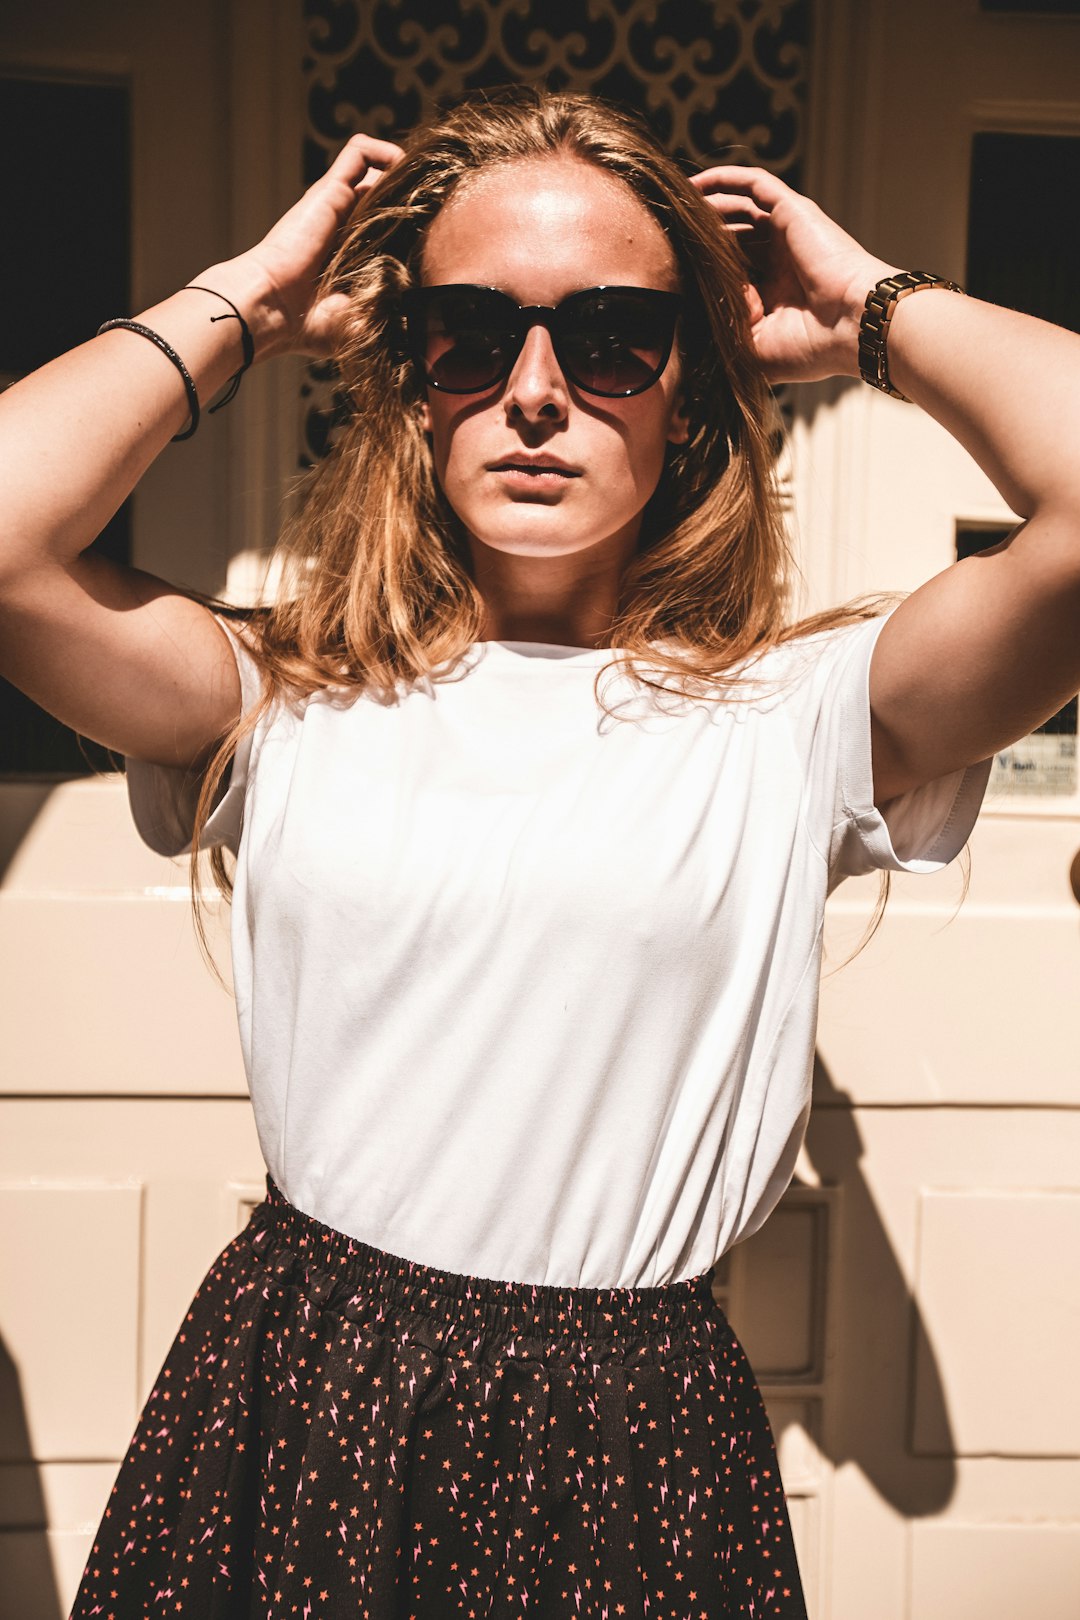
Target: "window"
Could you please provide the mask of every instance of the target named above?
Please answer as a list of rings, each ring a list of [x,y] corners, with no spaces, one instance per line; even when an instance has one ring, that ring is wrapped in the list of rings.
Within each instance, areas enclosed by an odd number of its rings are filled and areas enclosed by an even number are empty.
[[[1076,793],[1078,784],[1077,755],[1078,702],[1075,696],[1033,733],[995,756],[988,794],[1027,797],[1069,797]],[[956,527],[956,552],[958,560],[976,554],[997,544],[1013,531],[1009,524],[961,523]]]
[[[1080,138],[1073,136],[980,131],[974,137],[971,163],[966,288],[972,294],[1080,332],[1080,218],[1072,201],[1080,194]]]
[[[1030,15],[1075,16],[1080,15],[1080,0],[980,0],[980,9],[985,12],[1012,15]]]
[[[128,314],[130,246],[129,97],[125,86],[0,77],[0,148],[6,155],[0,170],[0,213],[6,249],[0,257],[0,386],[7,385],[94,334],[104,319]],[[0,776],[63,778],[110,766],[106,750],[81,740],[5,681],[0,680]],[[129,514],[123,507],[94,546],[116,560],[130,561]]]

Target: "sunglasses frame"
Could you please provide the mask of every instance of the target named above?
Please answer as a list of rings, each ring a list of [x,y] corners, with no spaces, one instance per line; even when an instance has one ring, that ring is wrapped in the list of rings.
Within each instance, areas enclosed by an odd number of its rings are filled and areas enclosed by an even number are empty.
[[[541,325],[548,331],[556,359],[567,381],[581,392],[602,398],[627,398],[644,392],[659,381],[669,361],[684,300],[680,294],[653,288],[621,286],[600,286],[587,288],[570,294],[555,306],[521,306],[499,289],[476,284],[463,283],[413,287],[404,294],[401,305],[405,326],[406,347],[421,376],[429,386],[447,394],[461,395],[486,393],[507,379],[517,361],[532,325]],[[655,374],[642,384],[627,389],[603,390],[587,386],[576,378],[563,359],[558,321],[567,307],[598,294],[609,295],[630,294],[672,315],[670,334]],[[422,324],[429,304],[435,296],[449,293],[480,293],[498,298],[513,314],[512,330],[515,344],[503,369],[490,381],[479,387],[451,388],[434,380],[429,371],[426,359],[426,333]]]

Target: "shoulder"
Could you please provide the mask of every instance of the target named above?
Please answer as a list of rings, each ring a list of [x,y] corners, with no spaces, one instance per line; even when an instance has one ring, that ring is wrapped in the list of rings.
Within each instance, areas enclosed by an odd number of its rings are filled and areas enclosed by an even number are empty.
[[[815,620],[808,621],[806,627],[795,625],[785,632],[783,638],[770,651],[770,655],[795,667],[813,667],[821,661],[840,656],[865,643],[872,644],[889,614],[885,612],[852,617],[833,624],[815,628]]]
[[[782,638],[739,661],[726,675],[746,694],[795,700],[799,693],[843,679],[846,671],[868,666],[873,647],[888,614],[851,619],[840,623],[814,629],[812,620],[808,629],[796,626],[783,634]]]

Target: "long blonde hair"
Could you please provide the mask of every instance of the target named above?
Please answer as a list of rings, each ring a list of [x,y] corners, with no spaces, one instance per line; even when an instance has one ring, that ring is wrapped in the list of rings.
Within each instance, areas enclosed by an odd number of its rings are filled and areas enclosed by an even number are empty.
[[[345,292],[351,305],[336,362],[347,415],[326,458],[311,472],[301,507],[279,541],[280,583],[273,601],[246,613],[248,641],[264,673],[264,696],[224,737],[203,778],[192,848],[193,871],[205,822],[237,743],[280,695],[306,696],[332,685],[387,693],[453,663],[481,634],[483,609],[460,526],[437,484],[418,412],[422,389],[402,344],[400,295],[417,281],[425,230],[458,187],[491,166],[568,155],[623,180],[664,230],[675,254],[684,302],[680,343],[690,442],[673,449],[644,515],[637,553],[624,574],[610,639],[614,659],[647,685],[675,681],[737,697],[738,682],[728,672],[783,640],[880,613],[880,601],[849,605],[791,625],[785,621],[793,566],[776,481],[776,409],[754,352],[744,291],[746,268],[730,231],[637,117],[590,96],[519,87],[472,97],[408,140],[404,156],[368,193],[324,275],[320,293]],[[222,892],[232,892],[221,850],[213,850],[211,868]]]

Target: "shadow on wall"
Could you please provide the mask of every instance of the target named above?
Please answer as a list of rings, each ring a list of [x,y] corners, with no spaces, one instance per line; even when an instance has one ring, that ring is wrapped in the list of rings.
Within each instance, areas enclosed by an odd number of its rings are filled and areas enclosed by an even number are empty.
[[[48,1540],[48,1518],[39,1467],[34,1460],[18,1369],[5,1345],[0,1338],[0,1509],[0,1620],[62,1620],[63,1610],[56,1582]],[[8,783],[0,801],[0,884],[52,791],[53,783]]]
[[[64,1611],[56,1581],[48,1539],[48,1518],[39,1465],[34,1460],[18,1368],[4,1342],[0,1339],[0,1566],[0,1620],[63,1620]],[[0,886],[18,852],[23,840],[47,802],[54,783],[8,783],[0,797]]]
[[[0,1531],[0,1620],[63,1620],[64,1611],[56,1583],[47,1534],[47,1514],[39,1468],[34,1459],[17,1366],[0,1340],[0,1476],[3,1480],[3,1527]]]
[[[815,1059],[815,1102],[805,1146],[821,1185],[841,1188],[838,1241],[829,1257],[831,1301],[835,1314],[836,1369],[830,1380],[825,1442],[834,1463],[855,1462],[882,1497],[907,1518],[939,1514],[949,1503],[957,1484],[957,1467],[941,1372],[923,1316],[879,1212],[862,1166],[863,1148],[850,1098],[834,1085],[819,1057]],[[942,1436],[939,1455],[915,1455],[912,1442],[916,1401],[922,1430]]]
[[[0,793],[0,884],[1,886],[22,845],[38,817],[44,810],[51,794],[58,784],[51,781],[4,781]]]

